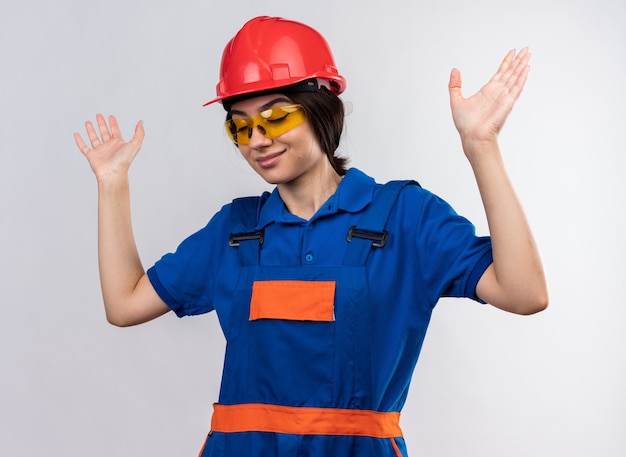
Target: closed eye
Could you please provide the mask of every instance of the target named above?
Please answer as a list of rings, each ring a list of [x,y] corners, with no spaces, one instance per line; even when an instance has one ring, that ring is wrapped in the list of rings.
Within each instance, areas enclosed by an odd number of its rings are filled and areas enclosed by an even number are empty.
[[[279,123],[284,121],[288,117],[290,113],[285,113],[284,116],[277,118],[268,118],[267,117],[266,122],[271,123]]]

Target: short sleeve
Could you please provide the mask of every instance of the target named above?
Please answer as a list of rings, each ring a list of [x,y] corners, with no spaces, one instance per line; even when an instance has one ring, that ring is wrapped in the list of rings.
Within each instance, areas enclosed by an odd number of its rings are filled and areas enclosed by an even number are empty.
[[[183,241],[177,248],[175,252],[166,254],[147,271],[148,278],[159,296],[179,317],[202,314],[213,310],[213,292],[222,246],[228,246],[228,233],[224,233],[227,228],[225,222],[229,219],[223,215],[226,211],[222,209],[206,226]]]
[[[475,292],[478,282],[487,268],[493,261],[491,245],[491,240],[489,236],[477,236],[475,226],[466,218],[458,214],[449,204],[439,197],[427,191],[420,190],[424,193],[421,210],[418,217],[420,221],[416,235],[417,241],[417,250],[421,268],[432,291],[436,291],[439,297],[465,297],[481,302]]]

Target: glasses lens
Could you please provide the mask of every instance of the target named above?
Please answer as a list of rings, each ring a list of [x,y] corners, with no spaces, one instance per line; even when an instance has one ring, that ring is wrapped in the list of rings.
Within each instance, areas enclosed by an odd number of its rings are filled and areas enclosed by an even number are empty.
[[[234,118],[226,121],[225,125],[227,132],[234,144],[241,145],[249,144],[252,134],[252,129],[257,128],[266,136],[270,138],[275,138],[302,124],[306,119],[306,115],[301,105],[288,105],[269,109],[262,112],[251,119],[241,118]]]
[[[228,134],[230,138],[234,144],[247,144],[251,135],[252,119],[237,118],[235,119],[230,119],[225,122],[225,127]],[[247,142],[242,143],[242,140]]]

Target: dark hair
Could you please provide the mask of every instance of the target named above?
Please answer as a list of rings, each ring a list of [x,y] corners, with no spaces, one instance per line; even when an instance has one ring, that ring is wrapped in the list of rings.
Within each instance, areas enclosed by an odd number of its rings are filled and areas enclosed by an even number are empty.
[[[341,176],[345,175],[347,171],[348,158],[337,156],[336,152],[339,146],[344,124],[344,105],[340,98],[325,87],[320,87],[317,92],[295,92],[289,94],[289,98],[296,103],[303,106],[307,114],[307,118],[313,130],[313,133],[321,148],[326,154],[333,169]]]
[[[317,81],[313,79],[291,86],[229,98],[223,101],[223,105],[227,112],[226,120],[231,119],[230,109],[233,104],[243,99],[270,93],[285,93],[293,102],[303,106],[317,142],[325,153],[333,169],[341,176],[345,175],[347,171],[348,158],[335,155],[338,148],[343,130],[345,113],[343,102],[335,93],[323,86],[318,87]]]

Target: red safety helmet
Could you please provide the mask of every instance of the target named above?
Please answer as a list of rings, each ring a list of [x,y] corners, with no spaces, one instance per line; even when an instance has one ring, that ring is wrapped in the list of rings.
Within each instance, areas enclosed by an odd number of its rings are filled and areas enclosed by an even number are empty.
[[[220,80],[216,87],[217,97],[208,102],[203,106],[232,97],[280,88],[310,79],[320,79],[328,81],[333,91],[338,95],[345,90],[346,79],[337,72],[330,47],[322,35],[307,25],[277,17],[260,16],[250,20],[241,29],[228,43],[223,52],[220,70]]]

